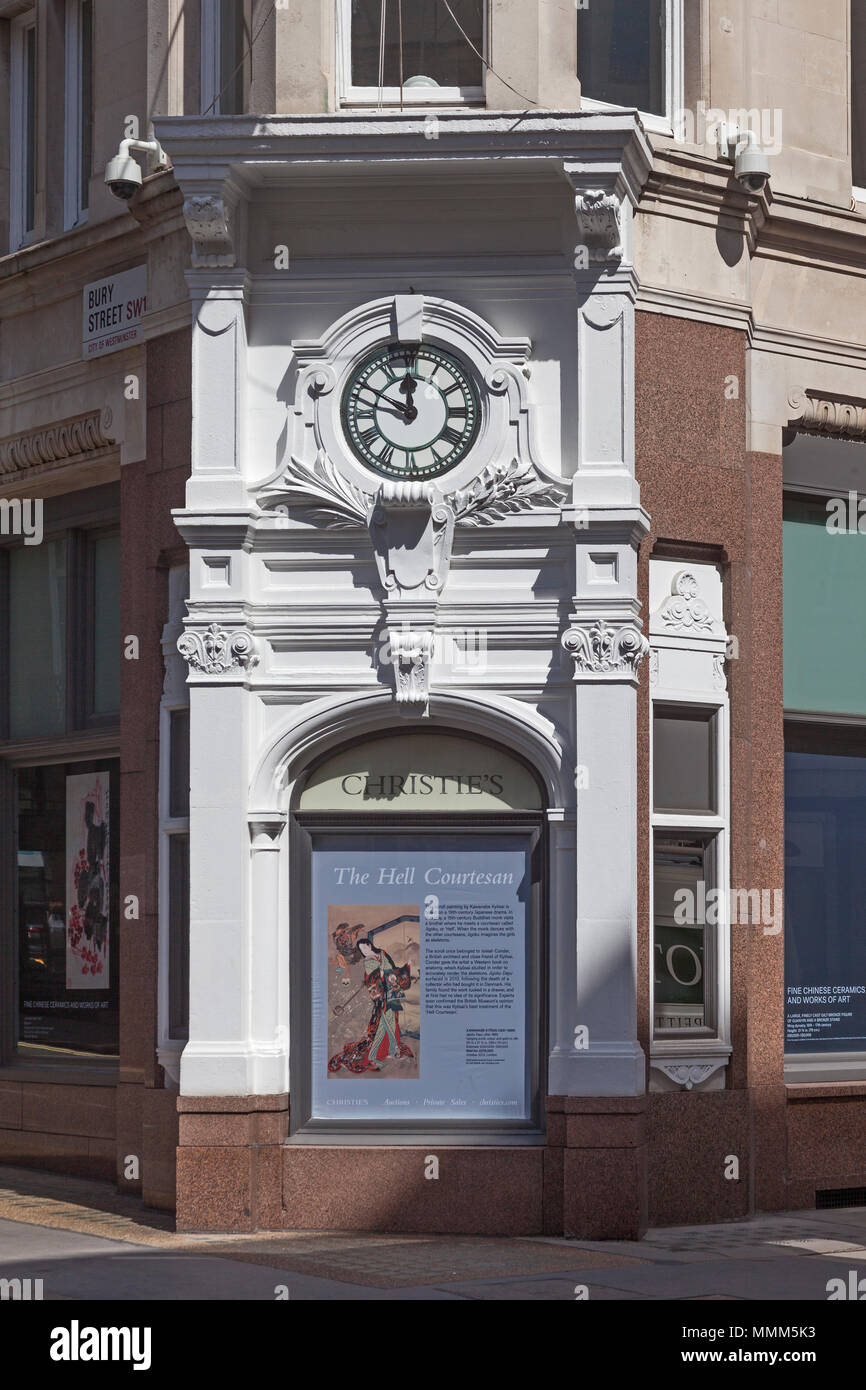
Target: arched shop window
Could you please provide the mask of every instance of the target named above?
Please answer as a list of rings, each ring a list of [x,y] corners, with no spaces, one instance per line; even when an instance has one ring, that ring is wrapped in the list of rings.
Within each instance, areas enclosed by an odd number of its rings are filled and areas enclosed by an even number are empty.
[[[302,785],[293,818],[291,919],[292,953],[292,1138],[300,1143],[366,1134],[410,1139],[434,1132],[468,1142],[530,1142],[541,1138],[539,1063],[543,1030],[542,980],[542,791],[532,769],[499,746],[448,734],[402,733],[381,736],[339,749],[313,768]]]

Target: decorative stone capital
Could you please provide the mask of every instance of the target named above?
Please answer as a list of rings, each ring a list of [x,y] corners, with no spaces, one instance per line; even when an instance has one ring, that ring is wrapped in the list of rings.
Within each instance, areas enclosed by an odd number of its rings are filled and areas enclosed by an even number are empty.
[[[217,623],[211,623],[204,632],[188,630],[178,640],[177,649],[193,669],[208,675],[223,675],[236,668],[248,670],[258,664],[254,640],[250,633],[243,629],[227,631]]]
[[[235,263],[235,249],[233,244],[232,211],[230,204],[221,196],[214,194],[202,194],[189,196],[183,204],[183,214],[189,234],[193,242],[192,262],[194,267],[232,267]]]
[[[271,852],[279,850],[281,837],[286,823],[286,814],[276,811],[249,813],[248,824],[252,850],[260,852],[264,851]]]
[[[573,616],[573,625],[563,634],[562,645],[573,658],[575,665],[575,679],[585,678],[616,680],[627,679],[637,682],[639,665],[649,650],[649,644],[636,621],[631,621],[613,626],[600,617],[583,621]]]

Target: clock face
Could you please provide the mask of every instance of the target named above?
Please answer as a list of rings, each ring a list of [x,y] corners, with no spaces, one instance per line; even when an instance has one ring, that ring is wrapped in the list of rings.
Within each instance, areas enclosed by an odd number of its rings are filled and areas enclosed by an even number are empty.
[[[478,395],[468,370],[451,354],[437,347],[394,343],[377,349],[363,360],[347,382],[342,401],[342,418],[346,436],[356,456],[369,468],[388,477],[408,480],[436,477],[463,460],[476,438],[480,417]]]

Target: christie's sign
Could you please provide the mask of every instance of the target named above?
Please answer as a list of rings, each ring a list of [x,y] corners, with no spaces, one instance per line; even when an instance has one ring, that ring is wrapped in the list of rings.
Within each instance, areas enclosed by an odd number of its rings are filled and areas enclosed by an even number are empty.
[[[406,775],[394,774],[368,774],[354,773],[341,778],[341,790],[348,796],[357,796],[392,799],[404,796],[489,795],[501,798],[503,794],[503,777],[502,773],[446,774],[410,773]]]
[[[83,357],[88,358],[117,351],[140,341],[142,337],[141,319],[147,308],[147,266],[142,265],[84,286],[83,294]]]

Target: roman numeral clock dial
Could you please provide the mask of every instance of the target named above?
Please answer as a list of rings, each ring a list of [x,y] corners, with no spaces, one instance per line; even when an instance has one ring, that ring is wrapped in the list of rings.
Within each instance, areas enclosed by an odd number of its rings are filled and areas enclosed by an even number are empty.
[[[391,478],[418,480],[442,475],[463,459],[475,441],[480,419],[479,398],[470,372],[455,356],[439,348],[393,344],[375,349],[353,372],[343,392],[341,415],[346,438],[357,458],[373,471]]]

